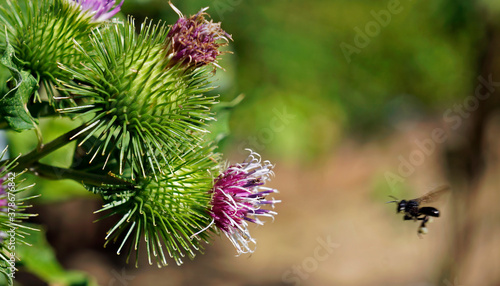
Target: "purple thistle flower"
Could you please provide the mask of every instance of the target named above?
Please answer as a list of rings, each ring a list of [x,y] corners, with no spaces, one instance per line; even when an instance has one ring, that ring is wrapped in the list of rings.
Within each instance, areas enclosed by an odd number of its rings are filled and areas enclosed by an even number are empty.
[[[197,67],[212,64],[217,67],[221,68],[217,63],[217,56],[223,53],[218,49],[226,44],[233,38],[221,28],[221,23],[215,23],[211,20],[210,22],[205,19],[204,15],[209,15],[205,12],[209,7],[201,9],[197,14],[187,18],[173,5],[169,3],[172,8],[180,17],[176,23],[171,28],[167,36],[168,46],[168,53],[171,58],[172,66],[178,64],[182,64],[188,67]]]
[[[265,198],[268,194],[277,192],[277,190],[269,188],[263,186],[270,176],[274,174],[272,170],[274,166],[268,161],[261,162],[261,156],[258,154],[248,149],[251,153],[243,163],[232,165],[216,178],[212,190],[211,208],[210,214],[217,228],[221,230],[229,239],[233,244],[237,250],[238,254],[252,252],[254,251],[249,246],[250,241],[255,244],[255,240],[251,237],[247,227],[249,222],[255,223],[261,225],[264,223],[258,217],[270,217],[274,219],[275,212],[261,207],[267,205],[271,205],[274,209],[274,204],[282,201],[272,199],[268,200]]]
[[[81,7],[82,11],[89,13],[93,16],[93,21],[98,22],[105,21],[110,19],[119,12],[124,0],[122,0],[119,4],[115,6],[116,0],[71,0],[69,1],[78,3]]]

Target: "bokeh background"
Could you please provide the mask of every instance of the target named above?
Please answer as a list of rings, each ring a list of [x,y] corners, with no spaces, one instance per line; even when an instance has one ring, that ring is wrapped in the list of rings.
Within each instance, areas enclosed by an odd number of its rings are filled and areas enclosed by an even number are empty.
[[[116,246],[102,247],[109,222],[91,223],[99,217],[91,212],[100,207],[99,198],[90,194],[77,184],[67,181],[41,181],[36,185],[44,195],[36,201],[37,222],[44,224],[47,238],[63,268],[83,272],[99,285],[416,285],[500,285],[500,196],[499,192],[500,118],[500,2],[496,0],[436,0],[432,1],[390,0],[312,0],[308,1],[174,0],[173,4],[187,15],[195,14],[200,8],[210,6],[209,13],[234,39],[220,64],[226,69],[217,71],[216,91],[225,107],[219,110],[213,133],[221,134],[220,149],[231,162],[241,161],[247,154],[244,148],[251,148],[276,164],[275,175],[269,186],[279,189],[276,220],[250,230],[258,242],[255,254],[238,256],[224,235],[206,247],[205,253],[179,267],[172,265],[161,269],[147,265],[147,258],[142,256],[140,268],[125,263],[125,257],[116,255]],[[417,235],[418,222],[402,220],[389,196],[409,199],[417,197],[444,183],[452,190],[433,205],[441,210],[442,215],[429,225],[429,233],[422,238]],[[122,10],[140,22],[147,18],[174,23],[178,17],[164,0],[126,0]],[[71,128],[71,122],[43,121],[48,140]],[[37,142],[11,134],[9,138],[14,153],[32,149]],[[48,285],[34,275],[22,270],[17,276],[19,285]],[[70,153],[63,150],[46,159],[64,166]]]

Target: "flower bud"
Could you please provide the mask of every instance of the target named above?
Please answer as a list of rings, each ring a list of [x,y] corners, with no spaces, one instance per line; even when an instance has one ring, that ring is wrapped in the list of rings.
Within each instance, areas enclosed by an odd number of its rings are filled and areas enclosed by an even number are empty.
[[[202,242],[208,243],[208,233],[204,233],[191,240],[192,235],[199,229],[210,222],[210,217],[207,211],[210,199],[209,191],[212,185],[212,178],[211,173],[215,171],[218,165],[216,160],[217,156],[212,153],[212,148],[202,148],[185,152],[185,156],[169,162],[173,172],[158,176],[158,180],[146,179],[138,181],[136,189],[115,189],[93,190],[102,194],[106,203],[100,211],[109,211],[108,216],[117,215],[121,217],[117,224],[108,231],[106,244],[110,241],[122,240],[118,249],[118,254],[127,249],[127,262],[132,251],[138,252],[140,240],[145,240],[150,265],[155,259],[159,267],[167,265],[167,253],[178,265],[182,264],[182,258],[186,255],[191,258],[203,249]]]
[[[101,28],[97,28],[92,34],[90,42],[92,49],[79,48],[83,58],[82,64],[74,66],[62,66],[62,68],[75,76],[75,82],[63,83],[65,90],[82,104],[78,107],[63,109],[59,111],[95,115],[87,123],[86,136],[81,136],[80,145],[93,137],[97,138],[93,158],[100,154],[120,162],[120,175],[127,168],[132,169],[132,179],[136,176],[147,177],[153,174],[165,172],[168,166],[162,165],[161,161],[168,162],[173,157],[180,156],[179,148],[197,146],[206,130],[206,121],[213,119],[210,110],[211,105],[216,103],[215,96],[206,96],[208,72],[202,71],[194,71],[187,73],[178,69],[170,69],[165,40],[168,31],[166,25],[154,25],[144,22],[138,35],[133,20],[124,23],[113,23]],[[118,155],[114,155],[114,150],[118,150]]]
[[[217,67],[221,68],[217,63],[217,58],[221,53],[220,48],[227,45],[232,38],[228,33],[221,29],[221,24],[206,20],[204,16],[209,14],[205,13],[208,8],[203,8],[195,15],[188,18],[184,17],[178,9],[170,3],[171,6],[179,16],[178,20],[171,28],[168,34],[168,54],[171,59],[171,65],[179,65],[188,68],[200,67],[208,64],[212,64]]]

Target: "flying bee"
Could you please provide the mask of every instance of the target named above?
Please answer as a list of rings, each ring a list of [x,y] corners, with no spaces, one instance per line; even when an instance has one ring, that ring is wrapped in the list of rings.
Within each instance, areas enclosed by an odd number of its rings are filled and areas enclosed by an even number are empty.
[[[397,198],[390,196],[396,200],[387,202],[388,203],[397,203],[397,213],[404,213],[403,219],[406,220],[422,221],[420,226],[418,230],[418,234],[426,234],[428,231],[426,227],[426,223],[430,222],[433,217],[439,217],[441,212],[437,209],[429,206],[421,207],[421,205],[435,202],[441,195],[447,192],[450,188],[446,185],[437,187],[424,195],[418,198],[410,200],[404,200],[398,201]]]

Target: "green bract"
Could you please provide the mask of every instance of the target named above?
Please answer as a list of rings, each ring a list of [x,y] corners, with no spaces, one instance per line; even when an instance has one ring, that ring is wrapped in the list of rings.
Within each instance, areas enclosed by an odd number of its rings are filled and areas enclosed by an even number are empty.
[[[99,24],[92,22],[92,15],[82,12],[80,7],[68,0],[38,1],[26,1],[26,5],[21,7],[18,1],[7,1],[7,7],[1,7],[0,19],[3,23],[4,31],[6,30],[8,39],[14,48],[16,57],[22,64],[20,68],[30,72],[45,88],[49,95],[50,102],[54,96],[52,84],[57,80],[67,81],[71,80],[71,75],[59,68],[58,64],[70,64],[79,62],[81,56],[74,47],[75,42],[82,44],[86,41],[91,29]]]
[[[134,21],[130,20],[124,23],[110,23],[104,27],[95,29],[90,37],[91,50],[86,50],[83,46],[78,47],[84,63],[74,66],[61,66],[64,70],[74,75],[74,82],[63,83],[66,92],[72,94],[74,100],[81,103],[78,107],[63,109],[59,112],[71,113],[92,114],[93,118],[87,122],[88,127],[84,131],[87,135],[82,137],[80,144],[93,137],[97,137],[93,158],[99,154],[110,156],[115,150],[119,150],[120,174],[129,166],[132,171],[132,180],[137,175],[147,177],[149,172],[156,175],[158,169],[162,173],[170,167],[169,160],[179,154],[179,146],[196,146],[201,139],[201,134],[205,132],[206,121],[212,119],[209,107],[215,103],[215,97],[202,95],[207,91],[207,79],[209,72],[203,69],[187,71],[178,66],[170,67],[165,45],[168,28],[164,25],[142,24],[139,35],[135,31]]]
[[[145,241],[150,265],[153,258],[157,261],[158,266],[167,265],[167,253],[178,265],[182,264],[182,257],[187,256],[193,258],[197,252],[202,250],[201,242],[208,242],[208,232],[199,232],[210,224],[211,219],[208,210],[211,197],[209,192],[213,185],[213,175],[217,174],[218,164],[216,159],[218,155],[213,153],[212,148],[200,148],[196,150],[188,150],[178,158],[170,162],[171,173],[159,176],[158,180],[148,179],[138,181],[135,189],[114,189],[90,188],[102,195],[106,203],[100,211],[108,211],[107,217],[114,215],[122,217],[118,223],[108,232],[106,245],[109,241],[122,239],[118,251],[118,255],[125,247],[127,252],[127,262],[132,251],[138,252],[141,239]]]

